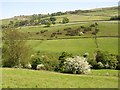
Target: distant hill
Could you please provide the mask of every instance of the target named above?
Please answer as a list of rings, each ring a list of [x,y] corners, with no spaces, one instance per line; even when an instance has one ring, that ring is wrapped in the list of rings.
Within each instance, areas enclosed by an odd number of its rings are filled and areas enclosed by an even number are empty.
[[[72,15],[76,15],[89,16],[102,16],[103,19],[104,15],[106,19],[106,17],[109,18],[112,16],[114,16],[118,15],[118,6],[114,6],[116,7],[108,7],[102,8],[98,8],[87,10],[79,10],[69,11],[63,12],[59,12],[48,14],[40,14],[26,15],[15,16],[7,19],[4,19],[0,20],[1,23],[2,21],[3,26],[5,24],[9,24],[10,21],[14,21],[14,22],[18,21],[29,20],[33,17],[31,16],[35,16],[36,15],[41,17],[42,18],[46,18],[52,16],[58,17],[59,20],[61,17],[67,17],[67,14],[69,18],[69,16],[72,17]]]

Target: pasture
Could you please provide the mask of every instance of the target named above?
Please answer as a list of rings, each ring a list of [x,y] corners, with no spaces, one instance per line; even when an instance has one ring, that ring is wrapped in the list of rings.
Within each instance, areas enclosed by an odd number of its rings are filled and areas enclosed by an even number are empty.
[[[87,27],[94,23],[95,22],[80,22],[78,23],[74,23],[62,24],[58,25],[60,24],[53,25],[49,27],[44,27],[43,25],[35,26],[29,26],[18,28],[17,28],[18,30],[23,32],[31,39],[42,39],[57,38],[55,37],[59,38],[67,38],[82,37],[91,37],[94,36],[90,33],[92,32],[85,33],[84,35],[80,36],[76,35],[78,36],[66,36],[66,31],[63,30],[67,28],[72,28],[74,30],[78,28],[80,28],[80,26],[84,26]],[[98,36],[110,36],[108,37],[114,36],[118,36],[118,23],[117,21],[99,22],[101,21],[97,22],[98,23],[98,27],[99,31],[97,35]],[[58,34],[58,30],[60,34],[61,33],[60,35],[57,35],[54,37],[51,37],[52,33],[56,33],[57,32]],[[41,33],[41,31],[46,31],[47,29],[47,32]],[[80,29],[81,33],[83,30],[84,29]]]
[[[117,15],[118,11],[116,7],[111,7],[113,8],[104,8],[94,9],[90,11],[80,13],[80,12],[73,14],[68,13],[64,15],[56,16],[56,24],[49,26],[51,27],[46,27],[46,25],[42,24],[41,26],[40,23],[36,25],[32,24],[28,25],[24,25],[16,27],[12,27],[16,30],[23,32],[29,38],[24,42],[31,47],[32,54],[37,54],[35,53],[39,51],[41,55],[44,55],[49,56],[50,54],[50,60],[54,62],[53,60],[58,60],[58,58],[61,54],[62,52],[66,52],[71,53],[75,56],[77,55],[81,56],[85,53],[89,53],[89,57],[93,59],[94,57],[95,51],[97,50],[94,36],[92,32],[94,32],[96,26],[92,27],[89,26],[97,22],[97,29],[98,27],[99,31],[97,34],[97,42],[100,50],[108,51],[109,53],[118,55],[118,21],[107,21],[113,16]],[[16,69],[18,68],[0,68],[0,72],[2,72],[2,78],[1,75],[2,80],[1,84],[2,83],[0,87],[5,88],[118,88],[118,70],[108,69],[102,69],[96,70],[92,69],[90,73],[85,75],[81,74],[80,75],[76,74],[68,74],[50,71],[40,70],[35,70],[22,68]],[[10,21],[12,20],[14,25],[16,21],[22,21],[22,15],[20,20],[13,18],[6,19],[0,20],[0,23],[2,23],[2,25],[9,25]],[[75,31],[75,30],[79,29],[79,33],[78,31],[76,35],[68,35],[67,37],[67,31],[65,31],[66,28]],[[69,19],[69,23],[63,24],[61,22],[63,18],[64,17],[70,18]],[[84,32],[86,28],[89,31],[88,27],[91,28],[91,31]],[[56,35],[52,37],[53,33],[62,33],[60,34],[56,34]],[[0,31],[0,38],[2,38],[2,31]],[[48,17],[42,18],[43,19],[50,18],[50,16],[46,16]],[[84,33],[80,36],[79,34],[80,32]],[[29,21],[30,17],[28,16],[27,20]],[[0,43],[0,48],[2,47],[2,43]],[[80,27],[83,26],[83,28]],[[23,46],[25,45],[20,45]],[[20,59],[15,59],[18,60]]]
[[[90,74],[86,75],[81,75],[65,74],[53,72],[45,71],[29,70],[25,69],[3,68],[2,71],[3,76],[2,81],[2,87],[5,88],[117,88],[118,86],[118,71],[116,70],[92,70],[92,72]]]
[[[35,52],[39,51],[48,53],[57,54],[59,55],[60,54],[64,51],[72,53],[76,55],[78,55],[83,54],[87,52],[91,55],[89,56],[93,56],[93,54],[96,49],[95,41],[94,38],[85,38],[81,39],[68,39],[52,40],[28,40],[28,43],[27,44],[31,46]],[[118,39],[116,38],[98,38],[98,44],[100,49],[107,51],[111,53],[118,54]]]

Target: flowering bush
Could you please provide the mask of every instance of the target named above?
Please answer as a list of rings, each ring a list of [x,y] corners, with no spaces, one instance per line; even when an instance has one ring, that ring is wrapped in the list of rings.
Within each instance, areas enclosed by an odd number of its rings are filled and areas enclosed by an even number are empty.
[[[89,65],[86,59],[87,58],[77,56],[73,58],[69,58],[65,59],[66,61],[64,63],[64,67],[63,65],[64,69],[64,72],[78,74],[86,74],[90,72],[90,69],[91,65]]]
[[[63,69],[64,63],[66,60],[64,59],[71,57],[72,57],[74,56],[70,53],[66,52],[62,52],[62,53],[59,57],[59,64],[58,71],[63,72],[65,71],[63,70],[64,68]]]
[[[30,69],[32,68],[31,64],[29,63],[25,65],[25,68]]]
[[[38,64],[36,69],[39,70],[45,70],[45,68],[43,64],[39,64],[39,66]]]
[[[97,62],[98,68],[102,69],[103,67],[104,69],[104,64],[103,66],[102,62],[98,62],[98,64]]]

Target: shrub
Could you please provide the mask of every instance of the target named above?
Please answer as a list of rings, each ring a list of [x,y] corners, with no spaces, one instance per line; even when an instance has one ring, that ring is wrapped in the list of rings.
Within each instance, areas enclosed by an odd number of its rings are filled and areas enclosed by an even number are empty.
[[[66,61],[64,63],[64,72],[78,74],[86,74],[90,72],[90,67],[91,67],[88,63],[86,59],[87,58],[77,56],[73,58],[69,58],[65,59]]]
[[[69,22],[69,19],[66,17],[64,17],[62,21],[63,25],[64,24]]]
[[[59,59],[59,69],[62,73],[63,71],[63,66],[66,58],[70,57],[74,57],[73,56],[71,53],[63,52],[62,52],[61,56],[60,54],[58,61]]]
[[[117,55],[117,61],[118,61],[116,69],[120,70],[120,55]]]
[[[95,60],[91,58],[89,59],[88,60],[89,64],[90,64],[92,69],[97,69],[98,67],[97,68],[98,65],[96,61],[97,60]]]
[[[97,63],[100,62],[104,65],[104,68],[116,69],[118,61],[117,60],[116,55],[110,54],[109,52],[98,50],[96,53],[96,61]]]
[[[36,69],[38,64],[41,64],[42,63],[41,58],[37,55],[36,55],[32,57],[32,69]]]
[[[25,68],[30,69],[32,68],[32,65],[29,63],[25,65]]]
[[[45,70],[45,66],[42,64],[38,64],[36,68],[38,70]]]
[[[44,54],[42,52],[42,54],[39,52],[37,52],[37,54],[33,56],[32,57],[31,61],[32,59],[31,63],[32,61],[32,69],[38,69],[36,68],[40,66],[37,66],[43,64],[44,66],[44,70],[53,71],[57,68],[55,67],[58,67],[58,60],[54,57],[52,55]]]
[[[103,66],[102,62],[98,62],[98,64],[97,62],[98,68],[102,69],[103,67],[104,69],[104,64]]]
[[[85,34],[83,32],[79,32],[79,36],[80,36]]]
[[[89,53],[84,53],[83,56],[85,58],[89,56]]]
[[[120,15],[116,16],[114,16],[109,19],[111,20],[120,20]]]

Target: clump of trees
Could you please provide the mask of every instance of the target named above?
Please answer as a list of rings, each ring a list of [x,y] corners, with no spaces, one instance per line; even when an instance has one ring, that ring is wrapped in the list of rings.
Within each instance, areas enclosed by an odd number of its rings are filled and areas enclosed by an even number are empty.
[[[42,70],[55,71],[56,69],[57,66],[58,68],[58,60],[54,57],[51,55],[42,54],[39,52],[36,53],[31,56],[31,63],[32,69],[39,70],[37,69]]]
[[[111,20],[120,20],[120,15],[116,16],[114,16],[109,19]]]
[[[55,12],[57,13],[52,13],[51,16],[58,16],[68,14],[65,12],[66,13],[62,12]]]
[[[56,24],[55,20],[56,22],[56,18],[52,16],[51,15],[50,20],[52,23],[52,24]]]
[[[118,60],[117,55],[112,54],[106,51],[100,50],[98,50],[95,52],[94,59],[89,60],[89,62],[92,66],[92,68],[97,69],[117,69],[118,66],[119,68],[118,61],[119,63],[119,58]]]
[[[30,59],[31,49],[30,47],[26,45],[26,40],[25,42],[26,37],[27,36],[23,33],[16,30],[10,29],[6,29],[8,30],[3,30],[3,47],[2,51],[3,55],[2,53],[3,57],[3,67],[25,67],[25,66],[29,61]]]
[[[69,22],[69,19],[66,17],[64,17],[62,21],[63,24],[65,24]]]
[[[40,24],[45,25],[46,25],[46,27],[52,26],[50,25],[52,24],[56,24],[56,18],[53,16],[48,17],[50,18],[43,17],[40,15],[32,15],[30,19],[26,20],[16,21],[17,22],[13,21],[10,21],[8,25],[2,25],[2,27],[3,29],[8,28],[18,27],[22,26],[26,26],[37,25],[42,25]]]

